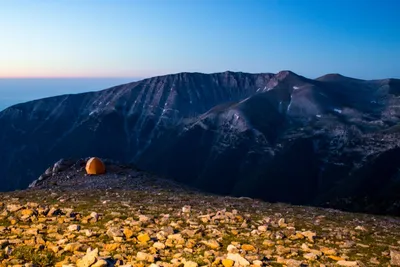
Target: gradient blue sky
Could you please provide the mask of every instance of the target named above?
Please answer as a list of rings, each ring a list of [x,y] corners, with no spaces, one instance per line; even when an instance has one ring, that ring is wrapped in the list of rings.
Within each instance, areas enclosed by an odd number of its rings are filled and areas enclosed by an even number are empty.
[[[0,77],[145,77],[185,71],[216,72],[228,70],[250,72],[276,72],[287,69],[312,78],[328,73],[339,73],[349,76],[368,79],[395,77],[400,78],[400,0],[193,0],[0,0]]]

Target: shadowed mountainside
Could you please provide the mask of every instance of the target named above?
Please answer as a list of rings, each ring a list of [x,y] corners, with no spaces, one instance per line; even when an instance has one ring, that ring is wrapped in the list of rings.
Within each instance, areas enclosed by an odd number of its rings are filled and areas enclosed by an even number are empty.
[[[1,191],[25,187],[42,173],[47,167],[60,158],[75,158],[96,156],[134,163],[140,167],[210,192],[240,196],[250,196],[270,201],[285,201],[294,203],[332,206],[352,210],[382,213],[400,214],[399,194],[400,178],[398,170],[400,155],[398,146],[400,94],[400,81],[393,79],[365,81],[332,74],[312,80],[288,71],[283,71],[276,74],[253,74],[229,72],[211,74],[185,73],[156,77],[114,87],[103,91],[47,98],[16,105],[0,112],[0,163]]]

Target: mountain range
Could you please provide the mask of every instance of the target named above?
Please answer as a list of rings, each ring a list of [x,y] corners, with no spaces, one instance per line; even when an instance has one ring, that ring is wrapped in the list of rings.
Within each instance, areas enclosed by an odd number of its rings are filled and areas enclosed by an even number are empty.
[[[25,188],[59,158],[80,158],[96,156],[134,164],[139,168],[214,193],[250,197],[276,202],[325,206],[349,210],[400,215],[400,150],[399,146],[400,120],[400,79],[362,80],[331,73],[313,80],[288,71],[254,74],[230,71],[215,74],[183,73],[161,76],[121,85],[95,92],[63,95],[36,100],[11,106],[0,113],[0,190],[4,191]]]

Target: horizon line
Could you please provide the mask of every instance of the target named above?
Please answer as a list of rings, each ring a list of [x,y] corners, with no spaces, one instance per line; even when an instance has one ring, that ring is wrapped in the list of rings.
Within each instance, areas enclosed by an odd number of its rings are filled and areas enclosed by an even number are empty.
[[[102,77],[96,76],[0,76],[0,79],[144,79],[147,77],[140,77],[122,76],[106,76]]]
[[[374,77],[375,78],[369,77],[370,78],[362,77],[355,77],[340,73],[341,72],[331,72],[320,75],[316,77],[309,78],[308,76],[303,74],[299,74],[293,71],[285,69],[286,70],[281,70],[277,72],[251,72],[230,70],[220,71],[207,72],[197,71],[182,71],[166,73],[162,73],[150,75],[141,76],[79,76],[0,76],[0,79],[132,79],[136,81],[142,80],[155,77],[170,75],[174,75],[184,73],[191,73],[212,74],[228,72],[233,72],[255,74],[265,74],[263,73],[277,74],[284,71],[288,71],[300,76],[303,76],[310,79],[316,79],[324,76],[333,74],[351,78],[355,78],[363,80],[373,80],[396,79],[400,79],[400,76],[396,77],[396,75],[392,77],[378,77],[380,78]]]

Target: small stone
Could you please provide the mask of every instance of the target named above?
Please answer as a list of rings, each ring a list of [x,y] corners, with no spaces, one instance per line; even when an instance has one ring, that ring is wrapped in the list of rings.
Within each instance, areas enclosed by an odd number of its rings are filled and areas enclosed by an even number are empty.
[[[308,260],[316,260],[318,258],[316,254],[309,252],[311,253],[307,253],[303,255],[304,258]]]
[[[37,235],[38,233],[38,229],[34,228],[30,228],[26,230],[25,233],[27,235]]]
[[[162,242],[155,242],[153,245],[154,248],[159,249],[160,249],[160,250],[165,248],[165,244],[161,243]]]
[[[300,234],[302,233],[297,232],[297,233],[290,236],[289,237],[290,240],[297,240],[306,238],[303,236],[305,235]]]
[[[68,228],[68,230],[72,232],[73,231],[79,231],[80,230],[80,226],[75,224],[74,225],[70,225]]]
[[[355,230],[364,231],[365,232],[368,230],[364,227],[362,226],[359,226],[355,227]]]
[[[106,244],[104,245],[104,249],[107,251],[113,251],[117,250],[120,246],[121,245],[117,243],[114,243],[110,244]]]
[[[263,245],[267,247],[271,247],[275,246],[275,242],[274,242],[270,240],[265,240],[263,243]]]
[[[284,260],[284,262],[287,266],[288,267],[297,267],[304,266],[302,262],[297,260],[291,259],[287,259],[289,260]]]
[[[338,265],[343,266],[358,266],[358,265],[357,261],[351,261],[341,260],[337,262]]]
[[[65,251],[75,252],[76,251],[80,251],[83,247],[83,245],[79,243],[71,243],[67,244],[64,248]]]
[[[222,261],[222,265],[225,267],[232,267],[234,265],[234,261],[231,259],[223,259]]]
[[[220,248],[220,244],[215,240],[214,239],[210,239],[210,240],[200,242],[204,244],[212,249],[218,249]]]
[[[336,255],[337,253],[334,249],[325,247],[322,247],[320,250],[323,254],[328,255]]]
[[[198,264],[195,262],[191,261],[187,261],[184,263],[184,267],[198,267]]]
[[[284,228],[288,225],[285,223],[285,220],[286,219],[282,218],[278,221],[278,226],[282,228]]]
[[[90,251],[89,249],[87,253],[82,259],[79,259],[76,263],[77,267],[87,267],[91,266],[96,262],[96,258],[98,255],[98,250],[97,248],[95,249]]]
[[[343,261],[344,259],[340,257],[332,255],[328,256],[328,258],[329,258],[336,261]]]
[[[137,260],[141,261],[154,262],[154,257],[151,255],[147,253],[142,252],[138,252],[136,257],[137,259]]]
[[[112,227],[108,229],[106,233],[108,236],[112,238],[117,237],[123,237],[124,235],[123,231],[120,231],[122,230],[116,227]]]
[[[185,206],[182,208],[182,212],[185,213],[190,213],[191,209],[191,206],[187,206],[189,205]]]
[[[228,253],[227,258],[228,259],[235,261],[239,266],[248,266],[251,264],[248,261],[239,254],[238,253],[232,254],[234,253]]]
[[[23,208],[23,206],[14,204],[11,204],[7,205],[7,210],[10,212],[15,212]]]
[[[134,234],[134,233],[131,229],[127,228],[126,229],[125,227],[123,232],[125,236],[127,239],[131,238]]]
[[[370,262],[373,264],[379,265],[380,263],[376,257],[372,258],[371,257]],[[392,265],[394,265],[393,263]]]
[[[309,241],[313,243],[314,241],[315,236],[316,238],[316,233],[309,231],[304,231],[306,232],[302,232],[302,236],[303,235],[308,238]]]
[[[150,218],[147,216],[143,215],[139,215],[139,221],[141,222],[145,222],[143,223],[150,221]]]
[[[390,263],[391,265],[400,266],[400,251],[392,250],[390,250],[390,255],[391,259]]]
[[[93,236],[94,234],[94,232],[92,230],[88,229],[87,229],[84,231],[86,236],[89,237]]]
[[[34,213],[34,211],[30,209],[24,209],[26,210],[22,210],[21,213],[23,215],[29,217],[33,215]]]
[[[11,247],[7,246],[4,250],[5,254],[10,255],[11,255],[11,254],[13,250]]]
[[[238,248],[237,250],[236,246],[230,244],[230,245],[227,246],[227,251],[230,253],[237,253],[238,252]]]
[[[94,212],[93,211],[90,215],[90,217],[94,219],[96,221],[98,221],[99,217],[98,213]]]
[[[52,207],[47,214],[48,217],[59,215],[61,214],[61,210],[57,208],[53,207]]]
[[[150,239],[149,235],[146,233],[144,234],[139,234],[137,237],[137,238],[140,242],[145,243],[149,241]]]
[[[258,231],[262,232],[266,232],[268,228],[266,225],[261,225],[263,226],[259,226],[258,229],[257,227]]]
[[[120,243],[124,241],[123,237],[116,236],[112,238],[114,239],[113,240],[116,242]]]
[[[243,244],[241,248],[246,251],[255,251],[256,249],[253,245],[247,244]]]

